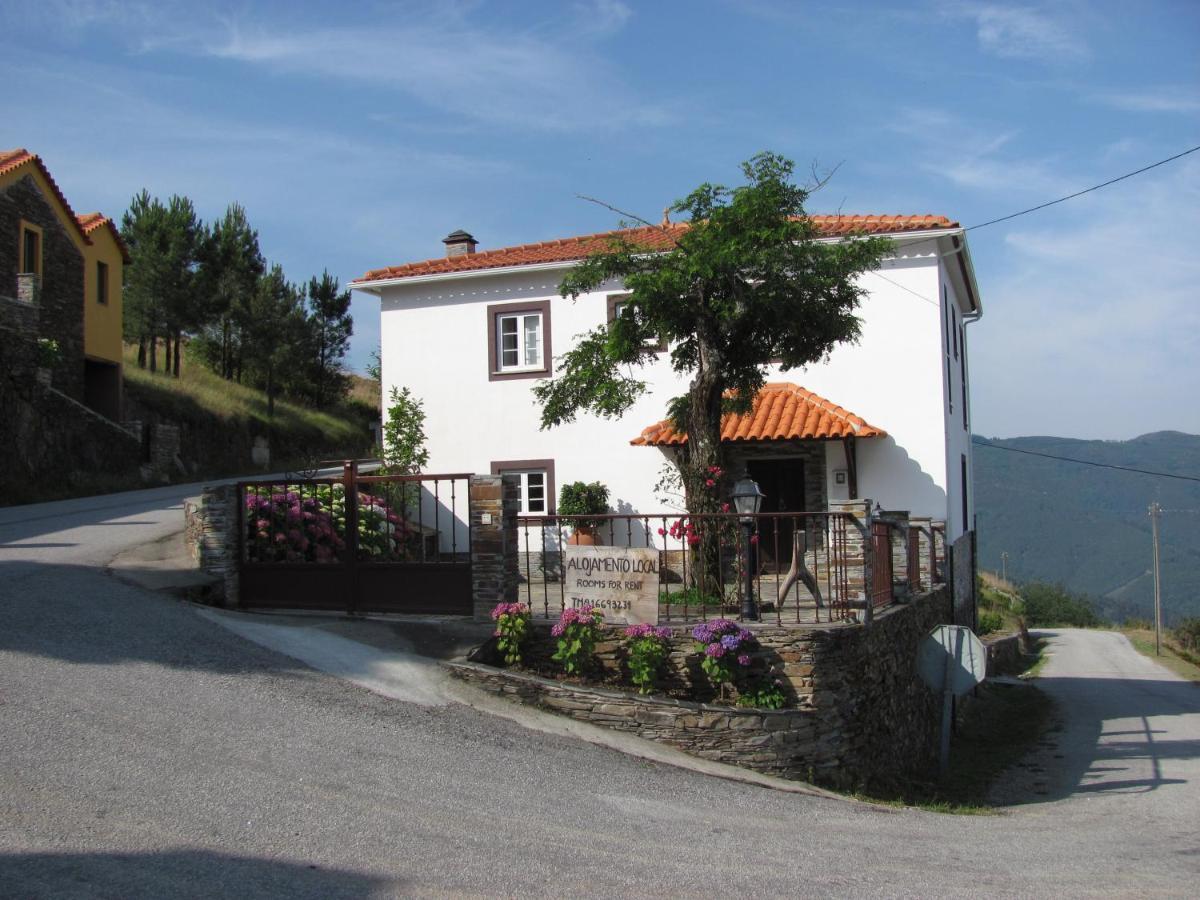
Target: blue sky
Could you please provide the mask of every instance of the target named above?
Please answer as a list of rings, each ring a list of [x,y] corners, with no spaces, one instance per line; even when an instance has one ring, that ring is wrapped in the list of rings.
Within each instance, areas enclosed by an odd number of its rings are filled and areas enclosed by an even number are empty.
[[[846,3],[724,2],[433,2],[340,4],[2,1],[3,147],[24,146],[41,155],[78,212],[99,209],[117,218],[138,190],[189,195],[207,220],[233,200],[245,205],[267,256],[298,281],[327,268],[345,283],[369,268],[441,255],[444,234],[465,227],[487,248],[609,229],[615,214],[575,196],[592,195],[651,219],[701,181],[737,183],[739,161],[768,148],[835,177],[809,201],[812,212],[942,213],[971,225],[1063,195],[1200,144],[1200,2],[1010,4],[983,2]],[[1058,207],[971,233],[969,238],[986,311],[971,336],[975,431],[987,435],[1052,434],[1121,439],[1161,428],[1200,433],[1200,159],[1200,153]],[[378,303],[356,297],[352,366],[362,367],[378,338]]]

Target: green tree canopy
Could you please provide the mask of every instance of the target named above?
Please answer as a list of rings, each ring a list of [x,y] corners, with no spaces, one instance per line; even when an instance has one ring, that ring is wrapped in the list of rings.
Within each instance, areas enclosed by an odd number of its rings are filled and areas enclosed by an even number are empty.
[[[766,365],[778,361],[786,371],[822,360],[837,343],[857,340],[861,326],[856,311],[864,292],[855,277],[876,267],[892,245],[886,239],[858,237],[835,242],[823,241],[803,208],[809,191],[793,183],[793,162],[772,153],[760,153],[742,165],[747,184],[733,189],[705,183],[670,208],[687,219],[679,225],[663,224],[674,244],[666,252],[649,251],[636,240],[645,229],[616,234],[609,248],[582,261],[561,281],[560,294],[573,298],[609,283],[618,282],[632,295],[616,321],[585,334],[558,362],[555,377],[536,386],[533,392],[542,405],[543,429],[569,422],[582,412],[613,418],[624,413],[647,388],[635,370],[655,358],[661,337],[669,340],[672,368],[691,377],[687,393],[671,401],[669,413],[689,438],[679,463],[691,512],[710,511],[718,500],[700,488],[710,468],[724,463],[719,437],[722,412],[747,410],[764,382]]]

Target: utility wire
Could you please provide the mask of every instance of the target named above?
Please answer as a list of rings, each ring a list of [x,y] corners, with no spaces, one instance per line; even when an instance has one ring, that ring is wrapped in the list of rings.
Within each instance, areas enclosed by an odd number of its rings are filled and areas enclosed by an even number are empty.
[[[1195,152],[1200,151],[1200,144],[1175,155],[1085,189],[1057,199],[1043,203],[1033,207],[965,228],[965,231],[975,230],[1031,213],[1075,198],[1108,186],[1143,173],[1181,158]]]
[[[1080,464],[1089,466],[1112,469],[1160,477],[1191,481],[1200,482],[1200,476],[1183,475],[1149,470],[1112,464],[1108,464],[1051,454],[1001,445],[986,441],[972,438],[972,443],[984,447]]]

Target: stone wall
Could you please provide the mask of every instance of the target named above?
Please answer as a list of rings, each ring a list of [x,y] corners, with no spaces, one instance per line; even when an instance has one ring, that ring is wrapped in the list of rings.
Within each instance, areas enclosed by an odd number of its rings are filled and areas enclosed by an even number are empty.
[[[32,177],[28,175],[0,189],[0,294],[14,298],[18,292],[20,222],[24,220],[42,228],[42,273],[35,288],[36,304],[39,309],[38,336],[55,339],[59,343],[61,358],[52,375],[54,386],[75,399],[83,401],[84,353],[83,344],[84,262],[83,255]]]
[[[227,484],[205,488],[199,500],[185,502],[185,540],[191,556],[202,570],[218,578],[223,586],[223,606],[236,607],[238,600],[238,534],[237,484]]]
[[[495,669],[486,678],[478,672],[459,674],[528,702],[586,720],[612,726],[612,717],[622,718],[621,728],[702,755],[769,773],[846,787],[905,774],[921,773],[936,763],[940,702],[920,681],[916,671],[917,646],[935,625],[950,620],[948,592],[944,585],[907,603],[879,611],[870,626],[849,623],[806,627],[750,626],[761,647],[752,654],[756,671],[783,681],[793,709],[772,713],[705,706],[682,699],[714,700],[688,628],[676,628],[660,688],[664,694],[653,702],[630,696],[620,712],[610,700],[584,700],[569,694],[591,690],[579,685],[558,685],[566,694],[544,691],[532,675],[520,675],[513,690],[499,688],[510,673]],[[625,695],[605,688],[623,680],[624,655],[618,629],[609,629],[596,648],[596,678],[604,697]],[[547,623],[535,623],[523,652],[529,670],[552,673],[555,644]],[[495,662],[485,649],[475,660]],[[557,706],[547,700],[553,696],[565,701]]]
[[[1009,669],[1019,661],[1022,655],[1028,652],[1030,643],[1028,633],[1015,633],[1007,635],[990,636],[983,639],[987,655],[987,673],[989,677],[1002,671]]]

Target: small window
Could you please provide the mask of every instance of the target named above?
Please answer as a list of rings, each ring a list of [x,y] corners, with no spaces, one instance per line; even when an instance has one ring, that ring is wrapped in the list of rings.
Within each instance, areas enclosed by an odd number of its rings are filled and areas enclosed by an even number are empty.
[[[22,245],[21,254],[22,273],[42,274],[41,230],[36,227],[22,222],[21,231],[21,241]]]
[[[520,478],[520,515],[531,516],[553,514],[554,482],[554,460],[541,460],[516,460],[492,462],[491,467],[492,474],[515,475]]]
[[[618,295],[608,295],[607,300],[607,323],[610,325],[618,319],[629,306],[630,294],[622,294]],[[658,352],[667,352],[668,344],[665,335],[660,335],[657,341],[649,338],[646,342],[647,347],[652,348]]]
[[[98,303],[102,305],[107,305],[108,301],[108,265],[103,262],[97,262],[96,269],[96,298]]]
[[[543,302],[488,307],[489,337],[489,379],[494,380],[516,378],[541,377],[550,374],[550,303]]]

